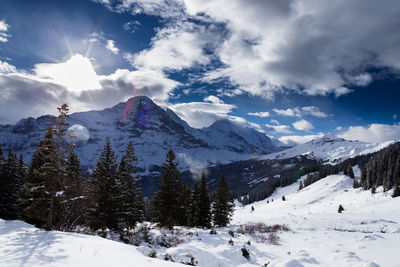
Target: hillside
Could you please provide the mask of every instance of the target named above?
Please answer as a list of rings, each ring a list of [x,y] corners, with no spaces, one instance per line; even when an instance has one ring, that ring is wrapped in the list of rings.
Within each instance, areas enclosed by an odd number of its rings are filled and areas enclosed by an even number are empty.
[[[396,251],[400,244],[400,216],[398,212],[400,198],[393,199],[390,191],[383,193],[381,186],[373,196],[369,191],[352,188],[352,179],[343,175],[331,175],[299,191],[297,183],[277,190],[272,196],[265,200],[242,207],[237,206],[232,223],[228,228],[216,228],[217,235],[210,235],[209,230],[178,227],[175,233],[183,242],[168,248],[144,243],[138,248],[98,237],[71,233],[47,232],[18,221],[0,221],[0,266],[107,266],[118,264],[118,266],[130,266],[134,263],[140,266],[179,266],[171,263],[145,257],[154,249],[158,258],[163,259],[167,253],[174,261],[179,262],[189,253],[195,258],[198,266],[217,267],[240,266],[261,266],[269,262],[268,267],[335,266],[385,267],[398,266],[400,256]],[[277,231],[278,245],[273,245],[259,233],[251,234],[236,234],[241,225],[252,225],[260,222],[267,225],[286,224],[291,231]],[[250,254],[250,261],[246,260],[241,254],[242,247],[247,247]],[[152,233],[153,237],[172,234],[154,229]],[[341,203],[345,210],[341,215],[336,211]],[[230,228],[236,233],[234,237],[227,233]],[[360,170],[355,168],[356,180]],[[281,201],[284,194],[287,201]],[[228,244],[231,238],[233,244]],[[255,210],[251,212],[251,205]]]

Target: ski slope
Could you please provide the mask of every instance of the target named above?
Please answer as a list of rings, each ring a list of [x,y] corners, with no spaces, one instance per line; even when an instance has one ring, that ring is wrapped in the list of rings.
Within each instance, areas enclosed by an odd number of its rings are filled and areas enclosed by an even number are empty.
[[[237,207],[230,227],[215,229],[217,234],[210,235],[210,230],[184,227],[177,227],[173,234],[177,235],[181,241],[174,246],[166,247],[143,243],[138,247],[97,237],[73,233],[51,232],[40,230],[28,224],[18,221],[6,222],[0,219],[0,266],[152,266],[178,266],[176,262],[182,262],[189,254],[194,257],[197,266],[212,267],[228,267],[235,266],[246,267],[255,266],[294,267],[311,266],[344,267],[348,266],[371,267],[381,266],[388,267],[400,266],[400,253],[396,253],[400,245],[400,198],[393,199],[390,192],[382,192],[382,188],[377,188],[377,193],[373,195],[368,191],[352,188],[352,179],[343,175],[331,175],[299,191],[298,183],[282,188],[278,188],[268,199],[242,207]],[[278,232],[279,240],[277,246],[262,240],[253,235],[236,233],[240,225],[250,224],[262,222],[267,225],[286,224],[291,231]],[[168,230],[152,229],[153,240],[171,234]],[[243,247],[247,248],[250,254],[249,261],[243,257],[241,251]],[[157,259],[147,257],[151,251],[155,251]],[[345,209],[341,215],[337,211],[340,203]],[[234,238],[229,233],[229,229],[235,232]],[[359,176],[359,170],[355,168],[355,174]],[[168,254],[170,261],[163,260]],[[284,194],[286,201],[281,201]],[[255,210],[251,212],[251,205]]]

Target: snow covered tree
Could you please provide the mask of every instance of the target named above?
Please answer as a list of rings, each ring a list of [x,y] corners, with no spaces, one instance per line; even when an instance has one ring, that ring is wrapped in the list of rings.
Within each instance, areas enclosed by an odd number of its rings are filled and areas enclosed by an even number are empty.
[[[179,183],[180,173],[177,167],[178,163],[174,161],[176,157],[174,152],[170,149],[166,155],[166,161],[162,165],[161,169],[162,177],[158,185],[158,189],[154,196],[153,203],[154,207],[153,207],[156,214],[156,219],[162,227],[164,226],[170,228],[168,229],[173,229],[173,226],[176,225],[177,221],[176,219],[179,198],[178,194],[179,188]]]
[[[144,218],[144,199],[141,191],[140,182],[140,177],[137,166],[137,158],[134,151],[133,143],[129,142],[125,153],[122,157],[119,166],[116,182],[117,194],[116,199],[118,203],[118,221],[120,229],[127,229],[135,227],[137,222],[142,222]]]
[[[114,152],[111,145],[109,138],[107,138],[106,143],[101,153],[100,157],[92,174],[91,180],[89,184],[88,197],[90,201],[89,209],[87,219],[89,221],[89,225],[94,229],[118,229],[118,220],[117,215],[118,211],[116,195],[116,185],[115,181],[117,174],[117,165]]]
[[[211,204],[207,187],[206,177],[204,172],[203,171],[201,178],[200,186],[199,188],[198,205],[199,203],[198,212],[198,225],[196,226],[208,228],[211,227]]]
[[[232,195],[229,190],[228,185],[223,174],[222,174],[219,182],[215,196],[215,201],[213,204],[212,209],[213,221],[215,226],[224,227],[229,224],[231,217],[233,213],[233,209],[234,205]],[[252,207],[252,211],[254,211],[254,207]]]

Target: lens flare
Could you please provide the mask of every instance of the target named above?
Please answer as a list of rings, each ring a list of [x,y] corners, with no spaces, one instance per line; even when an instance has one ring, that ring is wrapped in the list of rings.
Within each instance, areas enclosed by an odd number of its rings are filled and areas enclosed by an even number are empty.
[[[81,125],[77,124],[74,125],[68,128],[68,135],[70,139],[70,141],[77,145],[82,145],[86,143],[89,139],[90,137],[89,130],[85,127]]]

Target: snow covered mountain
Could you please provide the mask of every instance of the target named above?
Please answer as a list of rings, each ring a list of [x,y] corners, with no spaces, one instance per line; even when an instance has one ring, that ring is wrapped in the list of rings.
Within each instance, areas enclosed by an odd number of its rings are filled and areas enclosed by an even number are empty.
[[[166,151],[171,147],[176,153],[182,169],[188,168],[194,165],[202,167],[252,158],[256,155],[263,155],[280,150],[271,144],[271,140],[266,135],[251,128],[247,128],[226,120],[221,120],[216,122],[208,128],[196,129],[191,127],[171,110],[164,110],[147,97],[143,96],[138,96],[104,110],[75,113],[71,114],[69,121],[70,125],[81,125],[89,130],[90,137],[88,141],[77,148],[77,152],[81,160],[82,165],[90,168],[94,167],[107,137],[109,137],[118,157],[122,154],[131,139],[134,143],[136,151],[139,158],[139,165],[142,171],[147,173],[153,170],[164,161]],[[0,146],[4,149],[12,148],[16,152],[24,154],[25,160],[29,161],[35,149],[47,126],[52,123],[51,116],[43,116],[36,119],[32,118],[23,119],[14,125],[0,125]]]
[[[327,134],[320,138],[308,142],[279,152],[273,153],[260,157],[259,160],[274,159],[285,159],[295,157],[300,155],[307,156],[307,158],[321,160],[327,163],[337,163],[356,156],[375,152],[389,145],[395,141],[390,141],[382,143],[369,143],[357,141],[346,140],[331,134]]]

